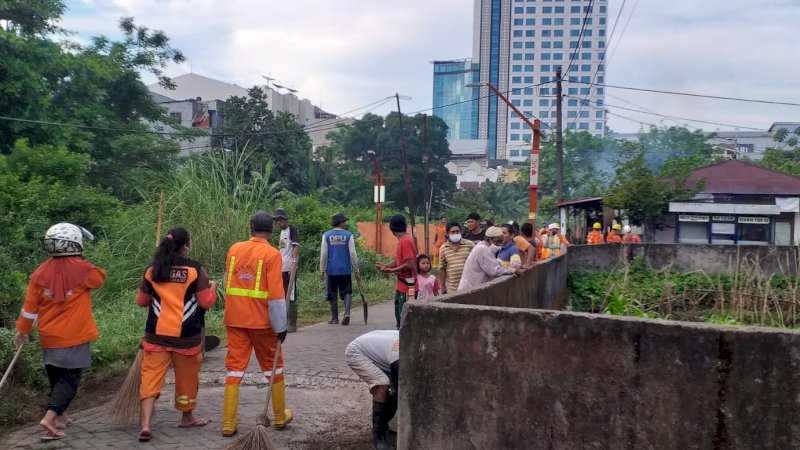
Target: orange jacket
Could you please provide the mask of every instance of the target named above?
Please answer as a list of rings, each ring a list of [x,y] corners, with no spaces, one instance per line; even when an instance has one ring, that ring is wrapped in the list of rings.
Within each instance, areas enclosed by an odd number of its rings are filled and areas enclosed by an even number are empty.
[[[642,243],[642,241],[639,235],[637,234],[632,233],[628,233],[623,236],[622,241],[625,243]]]
[[[587,244],[593,245],[594,244],[600,244],[604,243],[604,241],[603,236],[601,232],[596,230],[595,230],[588,232],[587,240]]]
[[[230,327],[257,329],[271,328],[270,324],[268,302],[273,301],[285,301],[282,274],[282,261],[280,253],[263,238],[251,237],[248,241],[238,242],[229,249],[226,260],[224,324]]]
[[[616,231],[611,230],[608,235],[606,239],[606,243],[622,243],[622,238],[620,234]]]
[[[93,316],[91,308],[91,290],[101,288],[107,276],[103,270],[95,267],[87,279],[66,293],[65,299],[59,302],[53,301],[42,286],[35,284],[32,280],[29,284],[22,310],[15,328],[21,333],[29,334],[34,321],[37,317],[41,348],[65,348],[83,344],[98,338],[99,334]]]
[[[435,251],[439,252],[438,251],[441,246],[446,242],[447,238],[447,229],[446,225],[442,225],[438,225],[434,242]]]

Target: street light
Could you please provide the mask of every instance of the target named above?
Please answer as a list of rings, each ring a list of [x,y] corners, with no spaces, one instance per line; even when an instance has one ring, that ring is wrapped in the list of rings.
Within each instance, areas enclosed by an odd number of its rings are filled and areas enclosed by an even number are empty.
[[[539,152],[540,139],[542,135],[541,128],[541,122],[538,118],[532,122],[495,87],[492,84],[488,83],[477,83],[465,85],[468,87],[481,87],[485,86],[501,99],[531,128],[533,136],[531,144],[532,144],[530,155],[529,184],[529,213],[528,220],[535,228],[537,204],[538,186]]]
[[[376,205],[375,220],[375,252],[380,254],[382,249],[382,202],[384,201],[385,191],[383,184],[383,176],[380,170],[376,155],[376,153],[372,150],[368,150],[366,153],[371,157],[374,167],[376,184],[374,190],[374,201]]]

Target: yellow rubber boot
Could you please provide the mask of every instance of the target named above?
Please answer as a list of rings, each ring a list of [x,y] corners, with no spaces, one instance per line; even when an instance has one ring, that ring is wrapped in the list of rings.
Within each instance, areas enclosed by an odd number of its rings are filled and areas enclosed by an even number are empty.
[[[235,435],[238,431],[237,422],[237,418],[239,394],[239,385],[226,385],[225,388],[224,395],[223,414],[221,431],[223,436],[228,437]]]
[[[285,385],[283,381],[279,381],[273,386],[272,395],[272,399],[274,418],[274,424],[276,428],[280,429],[284,427],[293,420],[293,415],[291,410],[286,408],[285,395]]]

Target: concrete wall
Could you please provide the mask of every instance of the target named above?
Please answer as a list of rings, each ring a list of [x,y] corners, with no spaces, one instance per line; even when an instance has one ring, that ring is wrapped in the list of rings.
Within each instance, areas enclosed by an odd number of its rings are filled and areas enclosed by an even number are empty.
[[[639,244],[621,245],[607,244],[605,245],[582,245],[570,246],[568,254],[570,272],[590,272],[611,271],[622,268],[636,256],[643,256],[647,264],[656,269],[670,268],[676,271],[698,270],[708,273],[733,273],[738,269],[744,271],[760,270],[767,275],[784,273],[797,275],[798,248],[794,246],[758,246],[663,244]]]
[[[466,291],[460,291],[452,294],[436,297],[437,301],[448,303],[493,306],[515,308],[564,309],[569,299],[566,287],[567,263],[566,253],[562,253],[560,256],[548,259],[533,266],[518,277],[514,276],[504,277]]]
[[[401,449],[607,449],[799,448],[800,437],[800,333],[786,331],[659,321],[576,313],[464,305],[441,302],[410,302],[406,307],[401,332],[401,375],[398,442]]]

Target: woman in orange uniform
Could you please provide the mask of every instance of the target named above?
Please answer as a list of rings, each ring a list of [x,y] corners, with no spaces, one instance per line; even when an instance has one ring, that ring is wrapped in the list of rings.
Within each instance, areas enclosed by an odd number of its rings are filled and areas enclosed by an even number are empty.
[[[39,425],[46,430],[42,440],[57,440],[66,436],[66,432],[60,431],[71,423],[65,412],[76,395],[83,369],[89,366],[91,361],[90,342],[99,336],[91,310],[91,290],[100,288],[105,281],[106,273],[81,257],[83,249],[82,235],[92,238],[86,230],[70,223],[58,223],[47,231],[44,242],[50,258],[37,268],[31,276],[22,310],[16,325],[17,332],[14,341],[17,348],[28,342],[32,325],[38,320],[40,342],[43,352],[43,360],[51,388],[45,414]]]
[[[175,378],[175,408],[183,413],[179,428],[200,427],[208,425],[208,420],[193,416],[193,411],[196,407],[202,358],[201,347],[201,331],[204,321],[204,313],[216,302],[216,283],[210,280],[200,264],[187,258],[192,239],[184,228],[174,228],[162,239],[150,265],[141,279],[136,301],[139,306],[149,308],[142,347],[145,353],[142,363],[140,395],[141,407],[141,427],[139,441],[145,442],[150,440],[152,436],[150,424],[156,400],[160,395],[167,370],[172,362]]]

